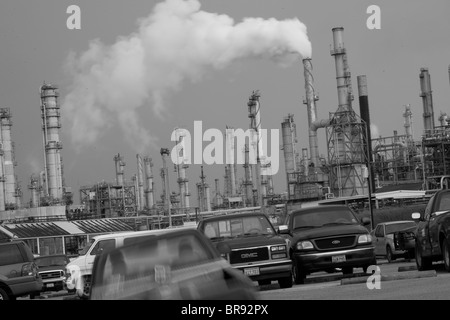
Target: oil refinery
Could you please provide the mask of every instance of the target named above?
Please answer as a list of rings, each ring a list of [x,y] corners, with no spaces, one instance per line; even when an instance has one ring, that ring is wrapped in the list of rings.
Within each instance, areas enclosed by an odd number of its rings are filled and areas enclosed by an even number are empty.
[[[257,136],[255,145],[247,145],[241,150],[236,149],[231,131],[232,124],[226,124],[225,129],[227,154],[241,153],[245,160],[243,165],[229,160],[223,167],[224,177],[206,176],[202,165],[200,177],[189,179],[190,164],[184,162],[175,164],[171,162],[169,143],[161,146],[160,154],[136,154],[136,159],[126,159],[119,153],[111,156],[111,168],[115,168],[115,180],[82,186],[75,191],[64,178],[63,143],[60,138],[61,120],[58,86],[43,83],[39,90],[42,126],[42,150],[44,165],[41,171],[32,174],[28,186],[30,197],[26,199],[17,180],[11,114],[10,108],[0,108],[1,129],[0,162],[0,220],[6,222],[54,219],[99,219],[141,217],[157,217],[172,224],[172,218],[191,220],[198,215],[230,210],[273,210],[278,206],[344,199],[368,199],[369,195],[387,186],[396,186],[397,190],[408,189],[426,191],[447,187],[450,174],[450,128],[447,113],[434,111],[430,70],[426,67],[420,68],[417,81],[423,106],[423,131],[420,140],[414,140],[411,105],[404,105],[404,113],[397,116],[404,117],[404,131],[394,130],[391,136],[373,136],[371,130],[368,80],[366,75],[357,76],[359,115],[356,110],[350,64],[344,42],[344,27],[332,28],[332,45],[330,53],[335,65],[337,96],[337,109],[323,119],[318,118],[319,98],[314,81],[313,61],[310,57],[301,60],[303,68],[306,114],[301,105],[295,106],[289,114],[280,117],[281,156],[284,169],[277,174],[285,176],[285,185],[275,189],[272,175],[263,175],[261,170],[270,171],[272,165],[259,150],[256,163],[250,163],[249,148],[261,149],[261,138]],[[256,90],[249,92],[248,107],[249,128],[258,135],[264,126],[264,93]],[[177,129],[175,147],[180,155],[186,152],[181,147],[185,138],[183,131]],[[296,127],[295,118],[307,117],[308,128]],[[308,146],[298,146],[299,136],[308,136]],[[160,156],[163,164],[162,168],[155,168],[153,160]],[[78,192],[80,203],[72,204],[74,192]],[[327,136],[323,142],[318,139],[320,130]],[[319,154],[320,146],[326,150],[326,155]],[[238,166],[244,174],[239,176]],[[178,187],[171,190],[172,183]]]

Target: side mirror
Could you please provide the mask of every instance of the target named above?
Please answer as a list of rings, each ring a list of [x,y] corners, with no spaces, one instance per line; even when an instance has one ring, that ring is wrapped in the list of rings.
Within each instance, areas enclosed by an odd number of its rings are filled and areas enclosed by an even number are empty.
[[[289,234],[289,230],[287,225],[280,225],[278,228],[278,233],[281,234]]]
[[[220,254],[223,255],[229,254],[231,251],[231,249],[228,243],[223,242],[219,242],[216,247]]]
[[[371,224],[371,220],[367,217],[362,217],[361,221],[364,226]]]
[[[421,220],[421,214],[416,212],[415,213],[411,213],[413,214],[411,215],[413,220]]]

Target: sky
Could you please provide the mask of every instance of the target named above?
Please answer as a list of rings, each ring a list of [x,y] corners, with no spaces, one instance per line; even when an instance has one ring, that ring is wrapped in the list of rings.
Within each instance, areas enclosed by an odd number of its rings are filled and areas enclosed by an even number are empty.
[[[421,68],[426,67],[430,72],[436,124],[441,111],[449,113],[450,99],[448,67],[450,63],[450,3],[446,0],[380,0],[376,1],[354,0],[324,1],[268,0],[169,0],[165,1],[137,0],[128,1],[108,0],[37,1],[5,0],[0,5],[0,107],[10,107],[12,114],[12,139],[15,144],[16,173],[23,192],[23,202],[29,202],[30,193],[27,187],[32,174],[37,174],[44,169],[39,89],[43,82],[59,85],[62,120],[61,135],[65,185],[74,192],[74,202],[78,204],[80,187],[103,181],[115,182],[114,156],[120,153],[126,162],[125,179],[130,181],[137,170],[136,153],[153,158],[157,196],[161,191],[161,147],[172,149],[171,132],[177,127],[193,130],[194,121],[202,121],[204,130],[211,128],[222,130],[227,126],[245,129],[249,127],[247,101],[253,90],[260,90],[262,128],[279,130],[284,117],[291,113],[297,126],[298,150],[308,147],[307,113],[302,102],[305,96],[302,57],[311,56],[316,90],[320,98],[317,105],[319,119],[328,119],[329,113],[337,110],[337,94],[334,58],[330,54],[333,27],[343,27],[355,99],[352,107],[359,113],[357,75],[367,75],[369,104],[373,136],[392,136],[394,130],[404,135],[404,106],[410,104],[413,115],[413,133],[416,140],[420,139],[423,128],[419,75]],[[204,165],[206,180],[213,187],[215,178],[219,178],[223,190],[224,165]],[[66,11],[71,4],[80,7],[80,29],[67,29],[67,21],[72,14]],[[280,168],[274,179],[276,193],[285,192],[284,158],[280,150]],[[380,7],[380,29],[369,29],[366,24],[371,15],[367,10],[372,4]],[[187,173],[192,194],[196,200],[195,183],[199,182],[200,165],[191,165]],[[324,129],[319,129],[319,152],[326,157],[326,139]],[[176,190],[176,173],[170,169],[171,190]],[[238,168],[238,176],[243,178],[243,168]]]

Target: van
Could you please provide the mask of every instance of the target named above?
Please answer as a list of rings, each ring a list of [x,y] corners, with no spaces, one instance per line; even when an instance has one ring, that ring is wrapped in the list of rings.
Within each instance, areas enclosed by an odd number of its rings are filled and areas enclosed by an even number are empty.
[[[38,272],[38,267],[34,261],[34,257],[31,250],[25,242],[21,241],[0,243],[0,300],[14,300],[18,297],[28,295],[32,295],[38,292],[42,289],[43,283],[42,279]]]
[[[92,271],[95,258],[103,252],[108,252],[116,248],[133,243],[136,241],[142,240],[141,237],[150,237],[159,233],[164,232],[164,229],[158,229],[156,230],[135,231],[127,232],[123,232],[96,236],[92,238],[88,244],[79,252],[79,256],[71,261],[66,267],[66,286],[69,291],[76,289],[76,292],[79,297],[87,298],[89,294]]]

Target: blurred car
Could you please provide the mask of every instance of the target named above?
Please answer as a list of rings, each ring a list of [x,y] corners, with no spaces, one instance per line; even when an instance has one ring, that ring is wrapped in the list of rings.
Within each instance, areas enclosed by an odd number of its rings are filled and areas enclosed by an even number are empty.
[[[154,237],[135,238],[134,243],[122,246],[97,256],[93,266],[91,287],[89,296],[90,300],[154,300],[162,299],[175,300],[210,300],[229,299],[237,300],[258,299],[256,289],[250,280],[240,272],[232,268],[228,262],[221,258],[219,253],[208,239],[195,229],[187,228],[175,229],[155,230]]]
[[[35,262],[39,269],[39,274],[41,277],[43,282],[43,286],[41,292],[54,291],[61,291],[67,289],[65,285],[65,270],[66,266],[70,261],[68,257],[64,254],[58,254],[54,255],[39,256],[35,258]],[[34,294],[29,296],[34,299],[35,295]],[[73,292],[76,290],[69,290],[69,292]]]
[[[38,272],[38,268],[35,262],[31,250],[25,242],[21,241],[14,241],[12,242],[0,243],[0,300],[14,300],[18,297],[33,294],[40,291],[43,285],[42,280]]]
[[[413,258],[414,256],[415,241],[414,234],[417,224],[415,221],[410,221],[407,220],[403,221],[392,221],[379,223],[371,233],[375,247],[375,252],[377,256],[384,256],[390,263],[399,257],[403,257],[407,259]]]
[[[278,234],[267,215],[261,212],[247,212],[207,217],[200,221],[198,225],[198,230],[208,237],[221,253],[224,258],[228,260],[231,265],[242,272],[252,280],[257,281],[259,285],[267,285],[274,281],[278,281],[280,288],[289,288],[293,286],[292,269],[292,262],[289,256],[288,249],[288,241],[283,237]]]

